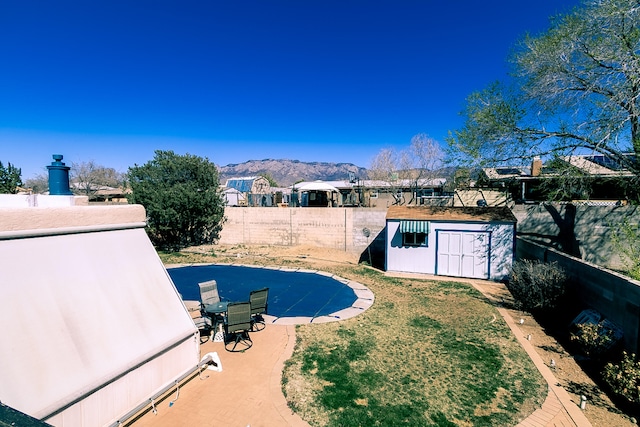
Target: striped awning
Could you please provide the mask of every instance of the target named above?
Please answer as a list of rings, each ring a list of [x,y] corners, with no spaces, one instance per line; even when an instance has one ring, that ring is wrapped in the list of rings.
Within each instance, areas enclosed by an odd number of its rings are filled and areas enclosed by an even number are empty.
[[[400,233],[422,233],[429,234],[429,221],[405,220],[400,220]]]

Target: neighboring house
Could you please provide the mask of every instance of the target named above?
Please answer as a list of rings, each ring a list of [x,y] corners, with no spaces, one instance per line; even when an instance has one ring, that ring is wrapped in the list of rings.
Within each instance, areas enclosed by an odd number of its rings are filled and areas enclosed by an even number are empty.
[[[131,189],[124,189],[120,187],[116,188],[104,186],[100,186],[93,194],[89,199],[90,202],[100,202],[117,203],[121,203],[125,204],[128,203],[127,195],[131,193]]]
[[[478,182],[478,186],[503,189],[509,192],[514,200],[520,203],[533,203],[547,200],[547,188],[553,188],[554,180],[560,185],[567,185],[566,179],[560,176],[557,168],[545,166],[540,158],[535,158],[530,166],[513,166],[489,168],[484,168]],[[557,158],[557,162],[563,162],[575,171],[573,180],[577,181],[584,180],[591,192],[587,195],[583,195],[577,190],[573,201],[579,201],[590,200],[613,204],[626,200],[624,185],[624,179],[633,176],[608,156],[598,155],[576,155]]]
[[[355,180],[333,181],[326,182],[339,190],[338,206],[357,206],[386,208],[393,205],[449,205],[453,202],[451,196],[445,193],[444,189],[446,178],[435,178],[433,179],[405,180],[398,180],[394,182],[375,180]]]
[[[125,204],[128,203],[127,195],[131,193],[131,189],[120,187],[112,187],[104,185],[93,184],[74,182],[70,182],[70,188],[74,194],[83,195],[88,197],[89,202],[96,203],[121,203]]]
[[[228,189],[233,189],[243,194],[246,204],[243,206],[273,206],[273,197],[269,181],[265,177],[259,176],[252,176],[248,177],[231,178],[227,180],[225,187]]]
[[[391,271],[486,279],[501,280],[507,276],[515,255],[515,241],[516,219],[508,207],[446,207],[424,206],[393,206],[388,209],[386,217],[386,255],[385,270]]]
[[[272,206],[335,207],[376,207],[385,209],[393,205],[425,205],[448,206],[453,204],[453,195],[445,193],[444,189],[446,178],[411,180],[398,180],[393,182],[369,180],[311,181],[299,182],[287,188],[272,188],[266,178],[258,176],[238,178],[230,178],[225,185],[225,192],[228,206]],[[237,195],[235,191],[241,193],[243,197]]]

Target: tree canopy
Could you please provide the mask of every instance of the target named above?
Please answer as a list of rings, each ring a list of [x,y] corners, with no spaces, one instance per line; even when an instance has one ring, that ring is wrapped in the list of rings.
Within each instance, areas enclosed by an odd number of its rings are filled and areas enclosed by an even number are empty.
[[[578,154],[600,154],[606,156],[631,173],[635,182],[640,176],[640,3],[636,0],[585,0],[581,7],[568,14],[552,18],[549,30],[537,36],[526,35],[517,46],[512,57],[513,72],[510,82],[496,82],[468,97],[463,115],[466,119],[462,128],[451,132],[447,140],[450,158],[460,163],[488,166],[531,160],[534,156],[557,157]]]
[[[176,250],[190,246],[215,242],[219,236],[224,216],[224,202],[219,187],[219,179],[217,167],[206,158],[187,154],[179,155],[171,151],[157,150],[153,159],[143,165],[130,167],[127,176],[132,192],[128,197],[129,202],[141,204],[145,207],[147,214],[147,230],[151,240],[160,249]]]
[[[5,167],[0,160],[0,194],[16,194],[18,190],[18,187],[22,185],[21,174],[21,169],[16,167],[10,163]]]

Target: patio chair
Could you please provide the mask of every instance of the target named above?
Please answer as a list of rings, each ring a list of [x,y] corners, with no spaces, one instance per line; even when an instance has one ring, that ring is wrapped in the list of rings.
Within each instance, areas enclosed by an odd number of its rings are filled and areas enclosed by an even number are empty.
[[[200,315],[202,316],[194,317],[193,320],[195,325],[198,329],[200,337],[200,342],[203,343],[207,341],[211,335],[213,329],[213,325],[211,319],[207,317]]]
[[[221,301],[218,291],[216,279],[204,282],[198,283],[199,289],[200,289],[201,303],[204,305],[208,305],[217,303]]]
[[[225,328],[224,341],[225,349],[231,352],[244,351],[248,349],[252,346],[252,341],[249,335],[251,327],[251,307],[250,302],[236,302],[234,303],[229,303],[227,307],[227,313],[224,326]],[[240,349],[236,349],[240,343]],[[229,347],[232,342],[231,350]]]
[[[258,331],[263,330],[266,326],[265,320],[262,315],[266,314],[267,308],[267,303],[269,288],[262,288],[264,289],[255,290],[250,292],[251,316],[252,331]]]
[[[219,295],[216,280],[212,280],[204,282],[198,283],[201,300],[200,311],[202,316],[211,319],[212,326],[211,330],[217,331],[217,325],[223,321],[223,318],[221,314],[213,314],[209,311],[205,310],[207,306],[219,303],[221,299]]]

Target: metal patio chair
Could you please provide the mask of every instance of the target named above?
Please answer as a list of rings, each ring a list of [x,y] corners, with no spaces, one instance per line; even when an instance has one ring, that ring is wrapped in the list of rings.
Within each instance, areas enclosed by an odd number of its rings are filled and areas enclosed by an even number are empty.
[[[204,305],[208,305],[217,303],[221,301],[218,291],[216,279],[204,282],[198,283],[201,299],[201,303]]]
[[[266,326],[263,316],[267,311],[267,304],[269,288],[262,288],[264,289],[255,290],[250,292],[251,316],[251,331],[258,331],[263,330]]]
[[[200,310],[202,316],[211,319],[211,329],[214,333],[218,331],[218,326],[224,321],[223,314],[226,309],[226,303],[223,304],[219,295],[216,279],[204,282],[198,283],[201,303]]]
[[[235,302],[233,303],[228,303],[224,326],[225,327],[224,340],[225,350],[232,352],[236,352],[248,350],[252,345],[252,341],[249,335],[252,326],[251,317],[251,306],[250,302]],[[229,347],[232,342],[233,345],[230,349]],[[236,350],[239,344],[240,348]]]

